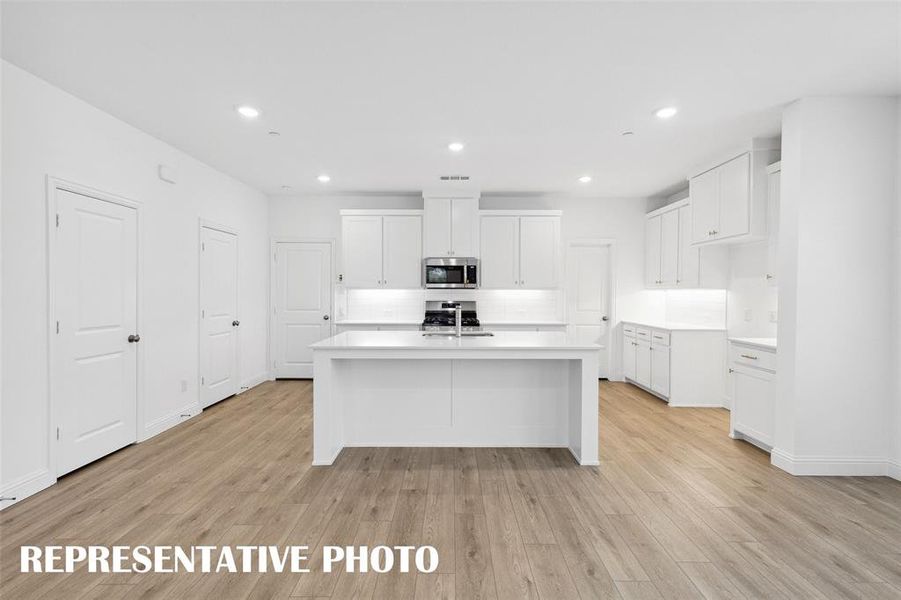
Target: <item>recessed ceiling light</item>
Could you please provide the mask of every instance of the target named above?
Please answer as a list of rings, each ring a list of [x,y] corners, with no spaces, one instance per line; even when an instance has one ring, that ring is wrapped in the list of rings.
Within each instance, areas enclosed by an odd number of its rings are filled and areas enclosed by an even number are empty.
[[[587,183],[591,182],[592,178],[591,176],[585,175],[580,177],[579,177],[578,181],[582,183]]]
[[[669,106],[656,110],[654,114],[661,119],[668,119],[674,116],[678,111],[677,107]]]
[[[257,118],[260,114],[259,110],[251,106],[244,105],[236,107],[237,112],[246,118],[251,119]]]
[[[331,179],[329,175],[325,174],[320,174],[317,178],[318,181],[322,183],[328,183]]]
[[[453,142],[449,144],[448,145],[448,149],[452,152],[461,152],[464,148],[464,144],[460,142]]]

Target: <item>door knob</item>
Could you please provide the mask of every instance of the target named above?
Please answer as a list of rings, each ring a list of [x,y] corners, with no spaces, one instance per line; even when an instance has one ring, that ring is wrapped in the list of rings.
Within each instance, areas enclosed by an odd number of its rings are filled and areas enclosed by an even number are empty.
[[[607,322],[609,319],[607,315],[605,315],[601,317],[601,319],[603,322]]]
[[[323,318],[323,320],[328,321],[330,318],[330,316],[328,315],[324,315]]]
[[[127,341],[130,343],[138,343],[140,340],[140,336],[137,334],[132,334],[128,336]]]
[[[236,320],[235,319],[232,323],[232,326],[236,327],[240,325],[240,321]]]

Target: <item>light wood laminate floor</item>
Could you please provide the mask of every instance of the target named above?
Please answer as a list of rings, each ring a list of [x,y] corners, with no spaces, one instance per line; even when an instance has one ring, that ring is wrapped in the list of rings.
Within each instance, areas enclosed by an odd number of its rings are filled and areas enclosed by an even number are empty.
[[[568,598],[901,598],[901,483],[887,478],[794,478],[770,466],[767,455],[727,436],[728,412],[717,409],[672,409],[631,385],[602,382],[600,408],[600,468],[578,467],[565,450],[515,449],[346,449],[333,467],[311,467],[311,383],[307,381],[270,382],[206,410],[202,415],[147,442],[126,449],[66,477],[55,486],[0,513],[0,595],[4,598],[276,598],[299,597],[364,598],[494,598],[558,600]],[[436,574],[276,574],[23,575],[18,573],[19,544],[39,545],[238,544],[431,544],[439,548],[440,566]]]

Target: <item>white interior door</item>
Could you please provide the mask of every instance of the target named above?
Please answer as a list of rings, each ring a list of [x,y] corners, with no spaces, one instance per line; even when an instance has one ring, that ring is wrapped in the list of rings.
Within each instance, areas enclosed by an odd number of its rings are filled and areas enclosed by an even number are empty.
[[[137,375],[138,338],[137,322],[137,211],[133,208],[58,189],[56,193],[57,223],[54,255],[56,342],[54,349],[54,401],[57,429],[58,450],[56,456],[57,475],[62,475],[136,441]]]
[[[275,283],[273,308],[274,316],[274,367],[276,378],[313,378],[313,353],[308,346],[331,335],[331,244],[322,242],[278,242],[276,246],[274,267]]]
[[[599,243],[574,243],[569,245],[567,253],[566,280],[567,313],[569,331],[581,341],[595,343],[601,346],[598,377],[603,378],[609,377],[609,359],[610,337],[609,317],[610,287],[610,245]]]
[[[200,403],[203,408],[235,394],[239,389],[238,356],[238,328],[240,324],[237,313],[238,273],[237,235],[209,227],[203,226],[201,230],[200,295],[201,322],[200,329],[200,370],[201,382]]]

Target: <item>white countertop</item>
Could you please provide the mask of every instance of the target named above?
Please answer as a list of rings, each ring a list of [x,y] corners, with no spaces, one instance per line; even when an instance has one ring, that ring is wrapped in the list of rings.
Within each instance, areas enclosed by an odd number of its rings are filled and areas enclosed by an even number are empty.
[[[335,325],[417,325],[417,326],[421,325],[422,320],[376,320],[345,319],[346,320],[339,320],[335,321]]]
[[[667,323],[644,321],[637,321],[625,320],[622,322],[638,326],[671,331],[726,331],[725,327],[719,327],[674,323]]]
[[[600,350],[599,345],[579,341],[563,332],[524,332],[518,331],[496,332],[493,336],[477,337],[424,336],[419,331],[348,331],[323,340],[310,346],[315,350],[357,350],[396,349],[413,350],[419,349],[432,350],[459,350],[463,349],[484,350]]]
[[[773,350],[777,350],[777,342],[776,338],[754,338],[730,337],[728,341],[744,345]]]
[[[486,320],[480,320],[482,327],[499,326],[558,326],[560,327],[568,325],[563,321],[538,321],[522,320],[508,321]],[[347,319],[335,321],[335,325],[421,325],[422,320],[369,320]]]

